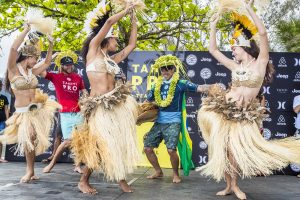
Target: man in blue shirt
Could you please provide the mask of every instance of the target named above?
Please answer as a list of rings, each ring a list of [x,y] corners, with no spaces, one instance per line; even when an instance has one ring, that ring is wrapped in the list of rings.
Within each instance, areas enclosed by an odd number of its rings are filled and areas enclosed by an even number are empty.
[[[163,176],[163,173],[153,149],[158,147],[164,138],[170,157],[173,170],[173,183],[177,183],[182,182],[178,172],[179,158],[176,151],[179,140],[179,135],[183,133],[186,127],[183,127],[183,109],[185,112],[185,106],[182,106],[185,101],[185,92],[203,92],[208,90],[208,86],[204,85],[198,85],[186,80],[179,80],[179,71],[183,70],[183,66],[181,62],[177,57],[168,55],[158,58],[152,68],[159,71],[160,75],[156,84],[149,92],[147,97],[147,101],[155,101],[159,108],[158,117],[150,131],[144,137],[144,150],[149,161],[155,169],[155,173],[147,177],[151,179],[159,178]],[[191,146],[190,151],[189,162],[191,163],[188,170],[193,166],[191,159]],[[187,133],[186,136],[190,141],[190,139]]]

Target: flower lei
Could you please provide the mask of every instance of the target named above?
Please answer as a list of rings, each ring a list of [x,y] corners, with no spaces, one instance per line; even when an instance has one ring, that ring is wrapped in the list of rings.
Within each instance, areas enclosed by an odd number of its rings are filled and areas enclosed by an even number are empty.
[[[160,76],[157,81],[156,84],[154,94],[156,104],[160,107],[166,107],[170,105],[172,101],[174,96],[177,83],[179,80],[179,74],[175,72],[172,79],[168,92],[167,98],[164,100],[162,100],[161,95],[161,86],[163,82],[163,77]]]

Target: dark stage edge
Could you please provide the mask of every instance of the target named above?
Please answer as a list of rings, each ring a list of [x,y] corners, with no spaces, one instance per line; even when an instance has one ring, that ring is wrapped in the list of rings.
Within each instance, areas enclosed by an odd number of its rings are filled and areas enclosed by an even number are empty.
[[[218,183],[201,176],[197,172],[192,171],[189,177],[183,177],[183,181],[180,185],[171,183],[172,179],[172,171],[169,169],[164,169],[164,178],[157,180],[149,180],[145,177],[153,172],[152,168],[140,167],[133,174],[128,177],[128,181],[136,191],[130,194],[126,194],[121,191],[116,183],[108,183],[104,181],[102,175],[93,175],[91,179],[91,184],[100,192],[94,196],[80,193],[77,188],[77,183],[79,179],[80,175],[74,172],[72,164],[58,163],[53,170],[53,173],[43,174],[42,169],[45,165],[41,163],[36,163],[36,173],[41,179],[30,184],[18,184],[19,180],[25,171],[25,163],[17,162],[0,163],[0,200],[29,200],[42,199],[49,200],[98,199],[109,200],[107,199],[130,200],[187,200],[191,199],[204,200],[232,200],[237,199],[233,194],[225,197],[218,197],[214,194],[225,187],[225,182]],[[240,182],[240,186],[247,194],[248,200],[300,200],[300,179],[294,176],[280,175],[275,175],[268,177],[257,177],[245,180]]]

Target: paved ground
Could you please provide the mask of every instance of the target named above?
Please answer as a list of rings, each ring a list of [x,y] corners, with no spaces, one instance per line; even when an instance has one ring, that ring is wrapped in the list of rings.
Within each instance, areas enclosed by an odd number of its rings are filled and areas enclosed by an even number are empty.
[[[233,195],[222,197],[216,197],[215,193],[225,187],[225,182],[218,183],[201,176],[196,172],[193,171],[189,177],[184,177],[182,184],[172,184],[171,170],[168,169],[164,170],[165,176],[162,180],[150,180],[146,179],[147,175],[152,173],[154,169],[144,168],[140,168],[127,179],[135,190],[133,194],[126,194],[121,191],[116,183],[108,183],[104,181],[102,175],[93,175],[91,182],[99,192],[96,196],[86,195],[79,192],[77,188],[77,183],[79,179],[80,175],[74,172],[72,164],[59,164],[54,168],[53,173],[47,174],[42,174],[42,169],[44,165],[40,163],[36,163],[36,174],[42,179],[30,184],[18,184],[19,180],[25,171],[25,163],[13,162],[15,163],[0,164],[0,200],[30,200],[41,199],[50,200],[97,199],[142,200],[187,200],[191,199],[204,200],[213,200],[217,199],[224,200],[233,200],[237,198]],[[293,176],[274,175],[269,177],[258,177],[240,182],[240,186],[248,195],[248,199],[253,200],[300,200],[300,179]]]

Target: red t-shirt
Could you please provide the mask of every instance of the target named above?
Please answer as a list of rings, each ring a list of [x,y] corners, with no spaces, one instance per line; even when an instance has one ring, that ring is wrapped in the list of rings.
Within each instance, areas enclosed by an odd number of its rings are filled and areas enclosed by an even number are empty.
[[[62,106],[62,110],[61,108],[60,112],[79,112],[80,110],[78,103],[80,90],[85,89],[83,80],[79,75],[75,73],[67,74],[62,73],[54,74],[56,73],[47,72],[47,74],[45,78],[51,81],[54,85],[56,92],[56,96],[58,100],[58,101]]]

